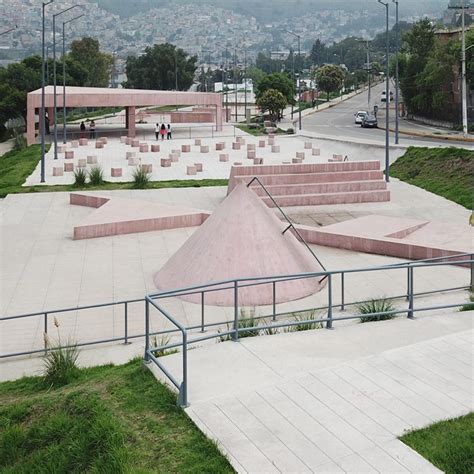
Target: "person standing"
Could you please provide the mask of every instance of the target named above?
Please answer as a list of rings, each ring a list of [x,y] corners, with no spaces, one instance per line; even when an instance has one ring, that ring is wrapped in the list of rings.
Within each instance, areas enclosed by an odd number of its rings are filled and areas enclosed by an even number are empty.
[[[172,138],[172,131],[171,126],[169,123],[167,126],[167,140],[173,139]]]
[[[164,140],[166,132],[166,127],[164,123],[161,125],[160,132],[162,140]]]
[[[80,125],[80,138],[82,139],[86,137],[86,127],[83,121],[82,121]]]
[[[160,127],[159,123],[156,123],[155,128],[155,135],[157,141],[159,138],[160,131]]]
[[[90,134],[90,138],[95,138],[96,136],[96,129],[95,122],[93,119],[90,123],[89,128]]]

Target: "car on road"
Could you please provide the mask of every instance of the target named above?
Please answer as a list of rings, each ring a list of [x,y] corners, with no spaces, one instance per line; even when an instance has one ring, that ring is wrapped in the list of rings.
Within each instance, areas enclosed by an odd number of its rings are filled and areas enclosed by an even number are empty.
[[[376,115],[368,114],[362,119],[361,126],[363,128],[377,128],[378,126],[378,122],[376,117],[374,116]]]
[[[358,112],[354,114],[355,118],[355,124],[361,124],[363,119],[369,113],[366,111],[358,111]]]
[[[384,91],[386,90],[382,91],[381,98],[381,102],[386,102],[386,91]],[[394,100],[393,99],[393,93],[391,90],[389,93],[390,97],[390,101]]]

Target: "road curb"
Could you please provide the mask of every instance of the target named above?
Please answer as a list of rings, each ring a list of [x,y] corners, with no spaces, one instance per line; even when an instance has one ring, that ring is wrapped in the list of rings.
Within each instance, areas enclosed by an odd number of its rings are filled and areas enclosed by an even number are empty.
[[[399,130],[399,133],[405,135],[409,136],[413,136],[423,138],[429,138],[439,140],[454,141],[459,142],[474,143],[474,136],[473,138],[461,136],[448,136],[438,135],[420,132],[411,132],[407,131]],[[396,130],[393,128],[389,128],[389,132],[396,133]],[[387,129],[383,126],[379,125],[378,129],[385,130]]]

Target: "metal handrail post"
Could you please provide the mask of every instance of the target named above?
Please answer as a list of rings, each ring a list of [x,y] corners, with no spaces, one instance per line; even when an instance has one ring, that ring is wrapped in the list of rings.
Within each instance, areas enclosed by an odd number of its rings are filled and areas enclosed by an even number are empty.
[[[341,311],[344,311],[345,309],[345,273],[343,272],[341,272]]]
[[[406,297],[406,301],[409,301],[410,289],[410,283],[411,279],[410,266],[407,266],[407,288]]]
[[[44,313],[44,347],[46,351],[48,347],[47,334],[48,336],[48,313]]]
[[[125,302],[124,305],[124,344],[129,344],[128,339],[128,302]]]
[[[326,329],[333,329],[332,322],[332,274],[328,274],[328,320],[326,324]]]
[[[236,279],[234,282],[234,328],[233,340],[234,342],[238,342],[239,338],[238,325],[238,283]]]
[[[201,332],[205,332],[205,328],[204,330],[205,324],[205,294],[203,290],[201,293]]]
[[[187,393],[188,384],[187,369],[187,331],[182,331],[182,340],[183,354],[182,363],[183,379],[179,391],[178,404],[181,408],[185,408],[188,406]]]
[[[471,292],[474,291],[474,256],[472,253],[470,256],[471,263],[470,261],[470,290]]]
[[[149,353],[150,341],[149,332],[150,334],[149,327],[149,302],[146,298],[145,303],[145,353],[144,357],[145,363],[149,363],[150,361]]]
[[[276,281],[273,281],[272,285],[272,289],[273,307],[273,313],[272,318],[274,322],[276,319]]]
[[[413,293],[414,285],[414,270],[412,266],[410,266],[409,269],[409,282],[410,280],[409,289],[409,298],[408,313],[407,317],[410,319],[414,319],[414,297]]]

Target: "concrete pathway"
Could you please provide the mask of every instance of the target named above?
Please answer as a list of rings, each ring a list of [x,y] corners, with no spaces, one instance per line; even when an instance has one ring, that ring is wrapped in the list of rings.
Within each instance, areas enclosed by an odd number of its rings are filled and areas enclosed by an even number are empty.
[[[188,353],[190,406],[186,411],[201,429],[218,442],[238,472],[439,472],[435,467],[397,439],[406,431],[423,427],[437,421],[463,415],[473,410],[472,380],[472,313],[467,312],[424,317],[412,321],[405,319],[340,327],[334,331],[320,330],[244,339],[239,343],[228,342],[193,350]],[[179,379],[181,355],[177,354],[161,359]]]
[[[9,139],[9,140],[0,143],[0,157],[7,153],[9,151],[13,148],[13,139]]]

